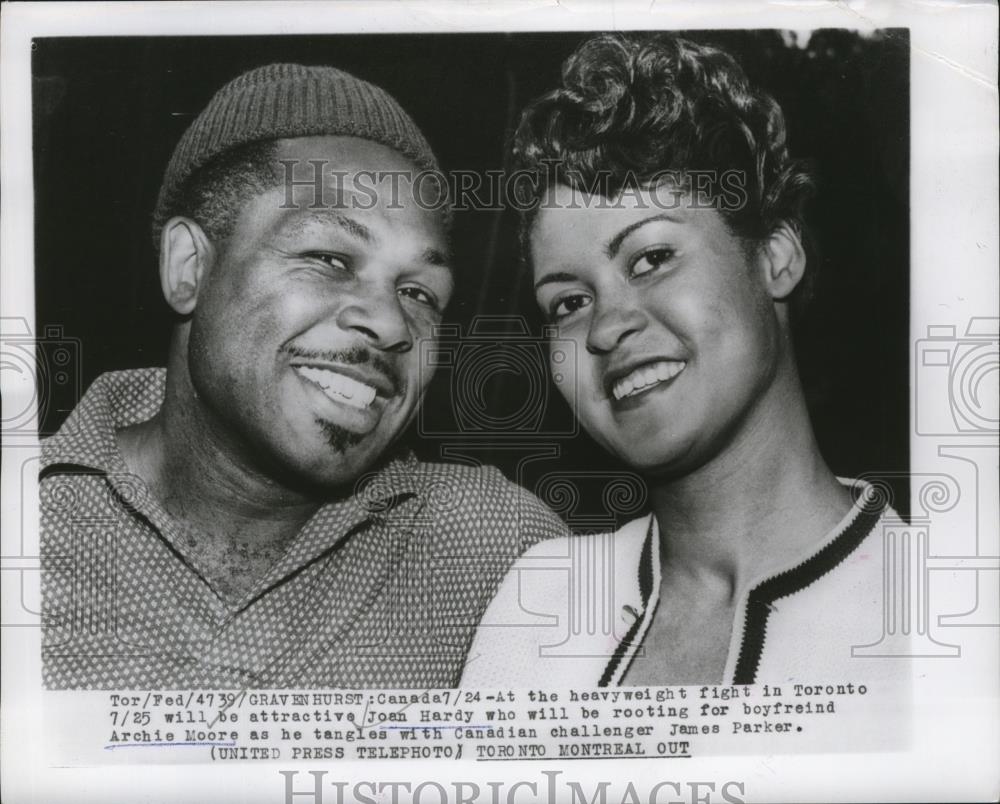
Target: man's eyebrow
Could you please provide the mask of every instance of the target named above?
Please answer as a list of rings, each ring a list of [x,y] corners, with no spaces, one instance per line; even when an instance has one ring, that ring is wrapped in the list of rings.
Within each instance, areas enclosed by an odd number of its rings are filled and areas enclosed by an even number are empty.
[[[578,279],[574,274],[566,272],[552,272],[542,276],[534,285],[535,290],[546,284],[553,283],[567,283],[576,281]]]
[[[289,234],[297,234],[304,228],[313,222],[323,224],[332,223],[342,229],[355,238],[366,243],[371,243],[375,240],[375,236],[370,229],[358,221],[338,211],[330,209],[312,209],[292,222],[287,230]]]
[[[288,230],[288,234],[296,234],[312,223],[326,224],[331,222],[359,240],[367,244],[375,242],[377,238],[369,228],[360,222],[336,210],[330,209],[311,209],[290,223]],[[447,269],[453,271],[452,261],[449,255],[438,248],[428,247],[422,251],[420,258],[422,262]]]
[[[609,260],[616,257],[620,249],[622,244],[627,237],[638,229],[650,223],[661,221],[680,222],[679,218],[666,212],[648,217],[629,225],[620,231],[608,241],[604,248],[604,253]]]

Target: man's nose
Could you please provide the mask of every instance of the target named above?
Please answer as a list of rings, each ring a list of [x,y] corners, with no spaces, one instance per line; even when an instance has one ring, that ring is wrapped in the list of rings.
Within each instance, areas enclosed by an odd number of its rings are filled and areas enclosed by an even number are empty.
[[[369,286],[363,293],[359,293],[340,309],[337,320],[341,328],[354,330],[361,333],[372,347],[388,352],[404,353],[413,349],[414,341],[406,315],[395,287],[389,288],[373,287]]]
[[[641,330],[644,325],[645,317],[638,305],[633,293],[615,294],[615,296],[595,301],[595,312],[591,320],[586,342],[586,349],[591,354],[604,354],[611,351],[630,336]]]

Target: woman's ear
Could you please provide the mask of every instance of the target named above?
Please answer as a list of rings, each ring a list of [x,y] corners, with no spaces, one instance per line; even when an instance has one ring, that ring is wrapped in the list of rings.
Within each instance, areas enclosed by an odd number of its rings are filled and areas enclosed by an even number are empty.
[[[215,249],[199,224],[187,217],[173,217],[166,222],[161,232],[160,261],[159,267],[162,291],[167,302],[174,311],[186,317],[195,309],[201,285],[215,257]]]
[[[760,252],[763,257],[764,282],[772,298],[777,301],[786,300],[803,278],[806,266],[806,259],[800,236],[795,227],[787,223],[781,223],[771,233],[764,243]]]

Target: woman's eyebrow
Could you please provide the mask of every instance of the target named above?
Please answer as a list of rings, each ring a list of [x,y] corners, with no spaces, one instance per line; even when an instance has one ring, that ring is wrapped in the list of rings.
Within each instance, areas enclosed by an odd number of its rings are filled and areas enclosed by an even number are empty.
[[[442,267],[452,272],[454,271],[450,253],[433,247],[428,247],[421,253],[422,261],[433,266]]]
[[[609,260],[616,257],[625,239],[636,230],[650,223],[661,221],[667,221],[677,223],[681,222],[680,218],[667,212],[663,212],[633,223],[624,228],[608,241],[604,248],[604,253]]]
[[[551,283],[558,283],[573,282],[579,279],[575,275],[567,272],[552,272],[542,276],[534,285],[536,291],[540,286]]]

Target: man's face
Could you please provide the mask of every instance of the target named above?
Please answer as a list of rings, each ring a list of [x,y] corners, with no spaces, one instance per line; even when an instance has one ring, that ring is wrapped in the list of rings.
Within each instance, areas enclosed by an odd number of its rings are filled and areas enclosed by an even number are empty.
[[[537,301],[560,338],[572,338],[578,343],[576,366],[552,366],[560,388],[586,430],[607,449],[635,467],[653,473],[675,474],[689,472],[725,448],[764,396],[777,368],[781,332],[757,257],[748,254],[743,241],[732,234],[716,209],[691,208],[689,197],[679,196],[675,209],[664,209],[663,196],[638,193],[600,206],[601,199],[558,186],[552,189],[536,220],[530,239]]]
[[[242,210],[231,235],[222,245],[201,286],[191,324],[188,355],[190,373],[199,404],[209,410],[221,440],[281,483],[291,479],[321,486],[352,482],[382,455],[413,418],[432,372],[420,369],[418,339],[430,336],[452,294],[452,277],[440,213],[417,205],[406,179],[397,179],[399,192],[389,197],[390,183],[361,178],[378,191],[351,191],[351,181],[334,177],[330,171],[413,171],[415,166],[392,149],[364,140],[345,137],[314,137],[280,141],[276,159],[295,161],[295,180],[313,177],[310,160],[325,160],[323,196],[310,183],[294,186],[293,205],[287,205],[284,184],[251,199]]]

